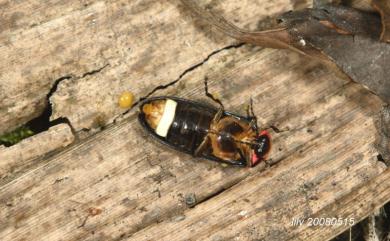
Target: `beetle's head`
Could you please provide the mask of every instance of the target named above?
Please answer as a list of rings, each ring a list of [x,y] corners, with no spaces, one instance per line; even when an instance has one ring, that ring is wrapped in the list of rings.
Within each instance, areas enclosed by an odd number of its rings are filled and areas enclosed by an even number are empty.
[[[271,138],[268,132],[264,130],[257,136],[254,143],[252,147],[252,154],[250,166],[254,166],[261,162],[263,160],[265,160],[271,148]]]

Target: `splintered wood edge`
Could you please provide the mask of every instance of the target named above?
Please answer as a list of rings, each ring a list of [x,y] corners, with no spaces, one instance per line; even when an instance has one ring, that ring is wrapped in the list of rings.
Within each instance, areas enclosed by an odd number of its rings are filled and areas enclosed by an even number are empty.
[[[192,19],[189,12],[177,1],[132,1],[120,0],[109,2],[93,0],[86,3],[72,0],[65,3],[49,3],[35,12],[36,1],[23,3],[9,3],[3,5],[4,13],[0,27],[0,41],[5,44],[0,49],[1,63],[0,90],[3,106],[0,107],[0,133],[16,128],[39,115],[46,106],[48,96],[53,107],[51,119],[59,117],[68,118],[75,130],[88,129],[104,126],[112,122],[111,120],[125,111],[117,106],[117,97],[125,90],[130,90],[138,98],[148,93],[152,88],[176,79],[195,64],[200,63],[208,54],[234,42],[234,40],[220,33],[211,33],[206,29],[201,29]],[[292,4],[283,0],[274,1],[259,5],[247,0],[246,3],[231,0],[216,4],[225,13],[234,12],[235,17],[243,24],[255,26],[259,20],[274,13],[284,12],[291,8]],[[1,88],[12,84],[12,88]]]
[[[10,147],[0,146],[0,179],[7,177],[11,172],[12,175],[27,166],[33,164],[33,159],[37,158],[57,149],[67,146],[74,141],[74,136],[68,124],[59,124],[50,128],[46,131],[33,136],[29,138],[25,139],[18,143]]]
[[[163,72],[170,73],[168,77],[161,76],[157,70],[153,68],[139,75],[139,79],[134,77],[126,78],[117,77],[119,73],[123,72],[123,68],[134,67],[131,73],[139,72],[135,68],[144,57],[146,53],[152,53],[158,56],[162,56],[170,52],[169,57],[164,56],[169,60],[178,58],[172,49],[166,48],[152,49],[148,48],[148,44],[155,45],[145,37],[136,42],[142,45],[142,49],[133,43],[125,42],[120,46],[110,46],[110,49],[128,49],[124,47],[132,46],[132,55],[135,55],[131,59],[136,62],[120,61],[121,63],[112,64],[116,61],[101,61],[100,55],[90,62],[78,61],[88,65],[93,64],[94,67],[89,67],[85,69],[80,66],[75,67],[77,71],[72,68],[59,64],[49,65],[51,64],[41,63],[42,66],[46,66],[64,71],[63,77],[57,79],[53,78],[46,79],[46,71],[44,78],[36,77],[42,81],[50,82],[50,92],[50,96],[46,96],[45,92],[49,91],[43,88],[24,88],[22,92],[32,92],[29,96],[36,99],[38,91],[42,96],[42,106],[34,107],[34,111],[38,111],[46,105],[47,97],[52,108],[51,121],[60,118],[67,118],[78,135],[81,139],[99,130],[102,126],[106,127],[117,120],[125,110],[118,107],[117,102],[117,96],[122,89],[127,90],[131,89],[132,93],[138,98],[148,93],[142,85],[147,82],[150,88],[155,87],[181,75],[197,63],[201,65],[205,55],[206,56],[218,55],[221,47],[233,41],[227,37],[223,42],[211,41],[214,43],[208,43],[209,38],[205,36],[199,40],[195,39],[197,46],[197,52],[192,48],[185,48],[187,52],[186,56],[184,57],[187,62],[180,61],[182,66],[178,66],[175,60],[171,67],[168,63],[169,61],[164,60]],[[175,6],[171,9],[167,8],[167,10],[175,13],[172,19],[162,15],[165,20],[169,19],[169,22],[180,22],[181,28],[187,28],[186,24],[190,26],[186,35],[181,31],[182,37],[175,39],[175,45],[171,41],[169,45],[179,49],[184,44],[182,40],[183,36],[188,36],[184,39],[191,39],[195,33],[196,27],[192,19],[183,21],[183,17],[179,6]],[[35,117],[35,115],[28,115],[29,111],[24,108],[20,108],[20,114],[19,109],[7,110],[7,115],[3,115],[3,118],[9,116],[10,118],[4,121],[4,125],[1,124],[4,119],[0,118],[0,134],[3,128],[8,130],[26,121],[17,121],[15,116],[22,115],[29,119]],[[121,12],[125,10],[111,6],[121,2],[118,2],[106,5],[98,2],[90,5],[87,9],[81,10],[74,9],[65,16],[70,14],[77,16],[77,11],[81,11],[76,19],[84,17],[90,18],[88,15],[84,16],[85,11],[90,11],[102,18],[105,24],[107,21],[107,16],[103,14],[96,14],[105,9],[114,9]],[[172,32],[166,32],[162,27],[156,30],[149,28],[138,30],[145,34],[155,31],[162,35],[155,41],[160,44],[170,38]],[[56,31],[50,28],[51,24],[63,25],[63,18],[57,21],[50,20],[47,24],[41,27],[45,29],[50,33]],[[10,101],[16,105],[24,103],[31,107],[33,101],[30,100],[26,101]],[[32,82],[37,83],[31,79],[23,79],[23,82],[17,82],[17,85],[27,85]],[[57,27],[55,30],[66,35],[69,33],[69,29]],[[127,23],[135,31],[139,25],[144,23],[135,21],[135,23]],[[122,37],[132,38],[138,35],[134,31],[130,34],[126,31]],[[37,41],[42,44],[49,40],[44,38],[36,40],[33,37],[31,41]],[[150,12],[155,12],[158,8],[154,6],[150,6],[146,8]],[[280,5],[273,3],[277,8],[281,7],[288,8],[290,4]],[[15,51],[10,48],[10,53],[14,56],[20,56]],[[96,43],[96,47],[101,47],[106,42],[102,42]],[[93,51],[88,51],[85,56],[97,54]],[[23,33],[29,36],[36,32],[27,31]],[[140,3],[133,3],[129,6],[139,7]],[[39,53],[44,54],[49,49],[42,49]],[[76,38],[82,35],[72,34],[71,38]],[[119,57],[116,54],[112,59],[124,58],[123,56]],[[111,88],[101,88],[105,84],[109,85]],[[111,20],[120,25],[119,19]],[[70,48],[79,41],[76,41],[66,48]],[[230,4],[224,4],[225,8],[229,9]],[[58,9],[54,5],[46,8]],[[142,18],[145,12],[136,16]],[[54,45],[59,44],[60,41],[53,41]],[[19,41],[26,45],[29,41]],[[203,46],[207,46],[203,51],[199,51]],[[149,65],[152,63],[147,62],[140,65]],[[53,58],[57,55],[47,55]],[[87,27],[88,32],[93,28]],[[64,96],[69,98],[63,101]],[[166,8],[163,3],[161,8]],[[126,23],[126,18],[121,20]],[[84,42],[87,38],[81,38]],[[77,90],[79,95],[74,94]],[[256,22],[248,20],[245,22]],[[48,62],[53,64],[53,60]],[[11,93],[12,98],[16,98]],[[263,15],[267,14],[264,10]],[[69,6],[75,7],[69,3]],[[153,26],[158,23],[152,23]],[[45,153],[39,153],[40,156]],[[2,175],[0,167],[0,176]],[[233,5],[231,9],[235,9]],[[0,86],[2,81],[0,78]],[[155,17],[157,22],[158,17]],[[152,74],[154,78],[150,77]]]
[[[61,169],[67,172],[71,172],[73,167],[74,168],[78,170],[78,169],[83,168],[81,163],[77,162],[76,158],[75,157],[71,157],[68,159],[62,159],[58,161],[68,162],[66,165],[69,165],[69,162],[70,162],[74,164],[74,166],[65,166],[65,168],[61,167],[62,162],[58,162],[57,164],[58,169],[62,168]],[[12,214],[25,215],[29,215],[30,211],[26,212],[26,209],[22,209],[25,207],[29,204],[29,202],[25,200],[21,200],[21,203],[15,207],[20,208],[20,212],[15,212]],[[58,212],[57,208],[63,206],[55,206],[58,200],[54,200],[50,199],[51,203],[47,204],[50,209],[50,216],[52,212],[53,213]],[[61,219],[54,219],[55,217],[51,216],[51,220],[46,219],[46,220],[41,216],[35,216],[38,221],[38,222],[42,220],[42,221],[51,222],[55,223],[55,225],[59,225],[59,221],[61,221]],[[64,187],[59,185],[62,185],[62,181],[59,179],[54,179],[52,180],[47,180],[45,181],[50,181],[55,183],[54,186],[62,191],[64,190]],[[46,179],[47,176],[52,177],[46,170],[46,168],[41,168],[41,170],[44,174],[41,175],[43,176],[38,176],[39,178]],[[78,191],[79,197],[82,200],[86,199],[82,190],[76,186],[77,187],[71,187]],[[91,219],[87,221],[90,226],[87,227],[91,227],[93,228],[95,224],[98,225],[99,221],[95,219]],[[54,191],[56,190],[55,188],[51,189],[51,186],[47,185],[48,186],[43,186],[41,187],[45,189],[40,189],[40,191],[44,193],[42,194],[47,194],[46,189]],[[116,160],[118,162],[110,163],[111,166],[115,166],[119,169],[121,165],[126,164],[122,161]],[[120,236],[119,235],[118,232],[122,231],[121,230],[120,228],[112,227],[107,230],[108,231],[115,231],[116,235]],[[65,226],[70,224],[67,223],[60,227],[58,227],[59,231],[65,232],[69,226]],[[35,194],[33,193],[35,192],[28,191],[20,191],[26,195],[24,197]],[[38,179],[30,179],[29,181],[33,180],[33,182],[35,185],[42,185],[40,179],[38,184]],[[126,211],[125,209],[124,214],[125,216],[128,212],[133,213],[134,211],[130,209],[132,208],[126,207]],[[96,147],[91,145],[91,155],[95,155],[92,153],[97,152],[97,151]],[[117,182],[113,182],[111,186],[113,187],[116,185],[120,184],[124,184],[125,180],[121,183],[120,180]],[[28,184],[28,182],[24,182],[25,185],[19,185],[19,188],[23,188],[23,190],[25,189]],[[63,180],[63,185],[73,184],[69,180],[65,180],[64,182]],[[239,179],[247,175],[248,174],[237,174],[237,179]],[[153,213],[151,212],[147,214],[150,216],[144,215],[146,221],[148,216],[150,220],[151,218]],[[134,217],[124,217],[122,212],[122,215],[118,215],[121,219],[122,220],[126,218],[130,218],[134,219]],[[115,194],[115,192],[111,193],[105,192],[102,189],[103,195],[110,195]],[[92,167],[84,167],[86,169],[88,169],[88,174],[92,170],[96,171],[96,169],[92,169]],[[151,206],[158,204],[157,203],[161,202],[161,200],[157,201],[155,199]],[[147,177],[144,182],[143,185],[147,187],[148,187]],[[83,231],[82,235],[87,235],[89,234],[88,230]],[[101,165],[101,163],[96,160],[96,161],[90,163],[92,164],[96,164]],[[95,201],[100,202],[100,201],[96,196],[95,198],[97,199],[93,199],[94,202],[91,204],[95,204]],[[14,191],[11,195],[15,196],[20,193],[18,193]],[[42,198],[39,193],[34,193],[38,196],[33,196],[36,197]],[[33,227],[32,230],[39,230],[39,227]],[[74,221],[72,219],[68,217],[67,222],[70,221],[70,222]],[[33,220],[28,220],[29,225],[30,224],[34,224],[34,222],[30,222]],[[115,218],[115,213],[113,214],[109,214],[110,216]],[[78,210],[79,212],[78,214],[83,215],[82,211]],[[111,171],[115,173],[116,169],[113,168]],[[115,202],[115,199],[114,195],[109,198],[112,198]],[[125,228],[126,227],[130,226],[128,224],[124,224]],[[123,135],[123,133],[115,133],[118,135]],[[130,149],[130,148],[134,147],[129,145],[130,146],[125,146]],[[35,206],[39,205],[41,205],[36,203],[31,207]],[[99,228],[106,229],[105,227],[98,226]],[[57,198],[63,198],[64,195],[62,195]],[[95,159],[103,158],[101,159],[105,159],[101,155],[101,157]],[[19,215],[19,221],[24,219],[22,219]],[[29,174],[30,178],[34,178],[34,177]],[[66,203],[68,205],[73,208],[75,207]],[[219,184],[214,186],[222,185],[220,182]],[[184,167],[188,168],[189,164]],[[115,221],[112,220],[107,220],[111,222]],[[102,187],[110,187],[106,185]],[[107,214],[103,211],[103,215]],[[103,166],[105,167],[109,167],[108,163],[107,166]],[[163,180],[163,183],[168,183]],[[226,182],[226,179],[221,182]],[[10,184],[14,186],[15,188],[15,184]],[[60,216],[58,216],[55,218],[60,218]],[[87,156],[86,159],[91,157]],[[83,179],[82,178],[81,182],[85,180]],[[79,205],[82,207],[80,209],[84,207],[84,206]],[[64,217],[63,213],[60,214]],[[110,132],[110,135],[114,134]],[[86,151],[89,148],[85,148]],[[92,180],[94,179],[90,178],[88,179]],[[208,190],[207,193],[211,193]],[[124,192],[123,192],[119,194],[124,194]],[[41,233],[40,233],[40,235],[45,235]],[[134,190],[130,190],[129,192],[133,191]],[[88,164],[88,159],[86,163]],[[73,230],[72,232],[77,232]],[[108,224],[112,224],[113,225],[112,223],[108,223]],[[133,127],[131,126],[129,125],[129,127]],[[116,148],[112,148],[113,150]],[[145,170],[146,172],[149,170]],[[91,186],[93,185],[95,184],[91,184]],[[157,167],[154,168],[158,169]],[[195,168],[199,169],[198,167]],[[206,168],[203,169],[207,170]],[[91,175],[94,174],[93,172]],[[98,178],[95,179],[98,180]],[[18,187],[17,184],[16,187]],[[124,191],[124,189],[121,190]],[[206,189],[208,188],[203,188]],[[171,204],[173,203],[168,203]],[[121,211],[123,210],[118,210]],[[11,225],[14,223],[10,224]],[[23,230],[23,225],[22,228]],[[60,236],[63,237],[65,236]]]

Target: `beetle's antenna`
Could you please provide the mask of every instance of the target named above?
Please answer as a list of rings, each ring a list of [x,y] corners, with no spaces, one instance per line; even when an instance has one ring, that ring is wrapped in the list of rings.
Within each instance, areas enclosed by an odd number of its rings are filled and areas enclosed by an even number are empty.
[[[205,92],[206,96],[212,99],[212,100],[220,105],[223,110],[224,108],[224,107],[222,103],[219,99],[214,97],[213,95],[208,92],[208,79],[207,75],[204,79]]]
[[[250,114],[252,119],[253,117],[255,129],[256,135],[257,137],[259,134],[259,130],[257,122],[257,117],[254,113],[253,106],[253,100],[251,96],[250,99]]]

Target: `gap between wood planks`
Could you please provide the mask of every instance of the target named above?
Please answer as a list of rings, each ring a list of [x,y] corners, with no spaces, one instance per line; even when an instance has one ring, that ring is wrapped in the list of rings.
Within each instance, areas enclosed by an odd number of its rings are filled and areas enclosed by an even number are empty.
[[[66,80],[74,80],[72,81],[80,80],[88,76],[98,74],[110,65],[106,64],[101,67],[87,72],[77,76],[70,74],[65,75],[55,80],[46,98],[46,107],[40,116],[31,120],[25,124],[34,131],[34,135],[29,137],[29,138],[37,136],[42,133],[46,133],[51,127],[65,124],[69,127],[74,138],[72,142],[65,145],[74,144],[78,142],[78,140],[83,139],[91,135],[91,129],[87,128],[79,129],[75,129],[67,116],[61,117],[54,120],[50,120],[52,113],[52,106],[50,99],[56,92],[61,83]],[[138,100],[132,107],[113,119],[112,123],[108,123],[105,127],[115,124],[118,120],[125,121],[129,118],[124,116],[131,111],[140,102],[157,91],[174,85],[182,80],[184,76],[200,67],[208,62],[209,59],[218,54],[226,50],[239,48],[245,44],[241,43],[234,43],[213,51],[200,61],[186,69],[174,80],[162,85],[156,87],[146,95],[138,99]],[[54,148],[43,150],[39,156],[33,156],[27,159],[31,160],[36,159],[39,157],[41,160],[46,158],[50,155],[54,155],[60,152],[62,148],[54,147]],[[5,178],[0,184],[1,186],[7,183],[12,179],[17,177],[20,173],[15,176],[11,172],[13,178],[5,180]],[[14,160],[12,163],[17,166],[21,163],[22,165],[26,160]],[[80,137],[80,131],[87,133],[87,135]],[[224,189],[215,191],[218,193],[226,189],[225,187]],[[97,132],[102,130],[101,127]],[[25,140],[33,140],[28,138]],[[231,188],[230,184],[227,188]],[[197,201],[202,202],[202,199]],[[14,144],[18,146],[18,143]]]
[[[160,90],[165,89],[176,84],[177,83],[182,80],[183,77],[187,74],[195,70],[205,64],[212,57],[223,51],[228,50],[233,48],[237,49],[244,45],[244,43],[240,43],[236,44],[232,44],[216,50],[212,52],[204,58],[201,62],[197,63],[186,69],[180,74],[178,78],[166,84],[160,85],[156,87],[151,91],[147,94],[142,97],[132,105],[130,109],[124,112],[121,116],[122,116],[128,113],[136,106],[141,102],[149,97],[157,91]],[[114,124],[115,122],[118,117],[114,119]]]
[[[59,85],[62,81],[71,79],[75,80],[79,80],[89,76],[97,74],[104,70],[110,64],[105,64],[105,65],[97,69],[84,73],[79,76],[74,76],[73,74],[69,74],[61,77],[54,81],[54,83],[46,97],[47,101],[46,107],[43,111],[42,114],[26,123],[25,125],[32,128],[35,135],[48,130],[52,126],[63,123],[69,125],[72,131],[72,133],[77,139],[80,136],[77,134],[80,130],[76,130],[73,126],[70,120],[65,116],[54,120],[50,120],[52,113],[52,106],[50,102],[51,96],[56,92]],[[116,123],[116,121],[128,113],[142,101],[149,97],[156,92],[174,85],[182,80],[183,77],[192,71],[193,71],[205,64],[212,57],[223,51],[228,50],[234,48],[239,48],[245,44],[243,43],[235,43],[213,51],[209,54],[201,61],[184,70],[179,76],[178,78],[165,84],[160,85],[156,87],[151,91],[145,95],[141,97],[127,110],[113,120],[113,123]],[[90,128],[84,128],[80,129],[87,132],[90,131]]]
[[[26,123],[25,125],[29,127],[34,131],[34,135],[47,131],[51,127],[60,124],[67,124],[71,129],[73,135],[77,138],[77,130],[74,129],[70,120],[66,117],[61,117],[54,120],[50,120],[52,113],[52,106],[50,100],[51,96],[56,92],[59,85],[62,81],[66,80],[75,79],[75,80],[82,79],[87,76],[93,75],[98,73],[105,69],[110,64],[106,64],[102,67],[85,73],[78,77],[71,74],[66,75],[59,78],[55,80],[53,85],[49,91],[46,97],[46,107],[43,111],[42,114]]]

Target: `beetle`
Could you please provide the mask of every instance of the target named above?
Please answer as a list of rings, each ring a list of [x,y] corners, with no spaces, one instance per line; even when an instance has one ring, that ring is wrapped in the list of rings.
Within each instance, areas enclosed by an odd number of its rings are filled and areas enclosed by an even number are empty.
[[[197,157],[238,166],[243,166],[252,167],[265,160],[271,148],[271,138],[267,130],[259,131],[257,124],[257,119],[253,113],[253,109],[250,108],[252,113],[245,117],[224,110],[222,103],[208,92],[207,85],[207,79],[205,79],[205,87],[206,95],[219,104],[220,108],[199,102],[171,96],[163,96],[147,98],[140,105],[140,112],[138,116],[139,121],[146,131],[150,133],[161,142],[177,150],[191,155]]]

